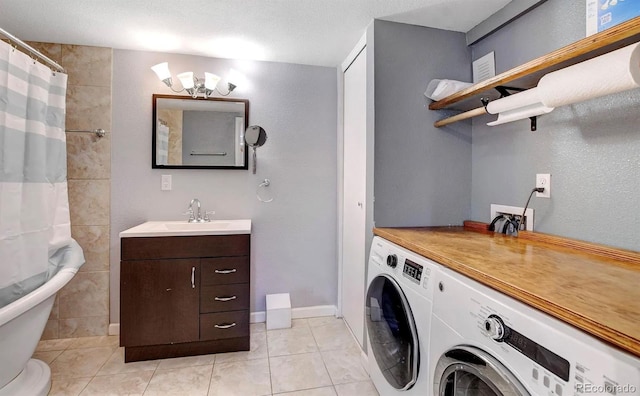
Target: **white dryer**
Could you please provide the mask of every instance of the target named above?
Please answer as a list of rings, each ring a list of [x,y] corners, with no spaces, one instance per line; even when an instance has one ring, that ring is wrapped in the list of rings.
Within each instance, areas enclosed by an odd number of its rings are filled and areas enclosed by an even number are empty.
[[[368,337],[369,373],[374,384],[381,396],[406,395],[428,395],[432,386],[429,382],[429,361],[428,346],[434,288],[433,275],[441,266],[427,259],[379,237],[375,237],[372,243],[369,260],[365,318]]]
[[[640,395],[640,359],[617,349],[567,324],[453,271],[443,268],[435,277],[436,286],[431,332],[430,355],[432,394],[436,396],[463,395],[483,396],[488,395],[530,396]]]

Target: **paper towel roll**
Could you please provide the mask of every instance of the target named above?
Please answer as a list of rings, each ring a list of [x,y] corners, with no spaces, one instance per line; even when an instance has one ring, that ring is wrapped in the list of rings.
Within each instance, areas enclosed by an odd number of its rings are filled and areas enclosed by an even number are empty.
[[[527,118],[544,114],[551,112],[554,108],[547,107],[540,103],[539,103],[499,113],[497,120],[486,124],[489,126],[494,126],[510,122]]]
[[[509,111],[516,109],[541,103],[539,92],[537,87],[492,101],[486,107],[487,112],[491,114],[496,114]]]
[[[640,87],[640,43],[636,43],[629,46],[548,74],[543,77],[538,84],[539,95],[542,103],[550,108],[579,102],[602,96]]]

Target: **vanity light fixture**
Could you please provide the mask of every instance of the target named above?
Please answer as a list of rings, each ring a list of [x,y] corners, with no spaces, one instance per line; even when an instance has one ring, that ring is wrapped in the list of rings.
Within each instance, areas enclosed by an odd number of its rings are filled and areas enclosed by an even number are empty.
[[[185,91],[194,98],[197,98],[198,94],[203,94],[205,99],[211,96],[215,89],[221,96],[228,96],[237,86],[231,82],[228,82],[228,92],[224,93],[217,88],[217,85],[220,80],[219,76],[211,73],[205,72],[205,78],[201,79],[194,76],[193,72],[184,72],[177,75],[183,87],[180,91],[173,88],[173,83],[170,71],[168,66],[168,62],[162,62],[150,68],[155,72],[159,79],[175,92],[179,93],[180,92]]]

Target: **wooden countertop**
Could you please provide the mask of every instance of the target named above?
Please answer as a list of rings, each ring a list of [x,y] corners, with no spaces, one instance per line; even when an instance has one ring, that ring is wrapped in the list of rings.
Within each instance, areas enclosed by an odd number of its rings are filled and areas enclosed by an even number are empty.
[[[501,292],[549,314],[635,355],[640,357],[640,253],[629,251],[536,233],[523,232],[517,237],[478,231],[465,227],[426,227],[422,228],[374,228],[375,234],[439,263]]]

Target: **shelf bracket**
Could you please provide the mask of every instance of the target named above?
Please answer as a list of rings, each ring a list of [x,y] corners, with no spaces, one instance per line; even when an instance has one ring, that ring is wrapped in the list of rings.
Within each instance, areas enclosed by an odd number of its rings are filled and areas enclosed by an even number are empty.
[[[524,92],[527,89],[515,87],[501,86],[503,85],[500,86],[496,86],[495,89],[501,94],[500,98],[507,97],[505,96],[509,96],[513,93],[508,91]]]

